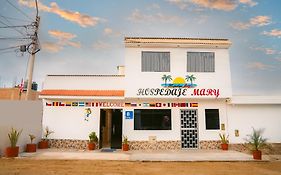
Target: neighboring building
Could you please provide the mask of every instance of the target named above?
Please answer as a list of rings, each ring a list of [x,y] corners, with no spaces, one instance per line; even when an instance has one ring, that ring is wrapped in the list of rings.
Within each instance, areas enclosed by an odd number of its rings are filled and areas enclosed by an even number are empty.
[[[16,87],[14,88],[0,88],[0,100],[25,100],[26,96],[26,91],[21,92],[20,89],[21,88]],[[33,90],[32,89],[30,100],[38,100],[39,94],[40,92]]]
[[[85,148],[89,133],[95,131],[100,139],[99,144],[100,148],[108,147],[115,148],[121,148],[122,136],[127,136],[130,144],[130,149],[181,149],[192,148],[211,149],[218,148],[219,142],[219,132],[228,134],[231,143],[239,144],[244,142],[246,135],[252,133],[252,127],[259,128],[265,128],[265,136],[269,138],[270,142],[281,143],[281,130],[279,126],[281,122],[281,97],[237,97],[232,95],[229,55],[230,40],[224,39],[180,38],[149,38],[125,37],[125,66],[119,66],[119,75],[48,75],[45,80],[43,89],[40,96],[44,101],[43,120],[43,127],[48,127],[55,132],[51,136],[51,147]]]

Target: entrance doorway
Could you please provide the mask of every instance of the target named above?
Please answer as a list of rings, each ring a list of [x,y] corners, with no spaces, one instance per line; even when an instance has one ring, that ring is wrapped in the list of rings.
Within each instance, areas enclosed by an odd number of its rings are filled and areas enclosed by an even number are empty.
[[[122,146],[122,110],[120,109],[101,109],[100,112],[100,137],[99,142],[100,148],[109,148],[120,149]]]
[[[185,110],[182,110],[180,111],[181,115],[181,144],[182,148],[198,148],[198,116],[198,111],[195,109],[189,109]]]

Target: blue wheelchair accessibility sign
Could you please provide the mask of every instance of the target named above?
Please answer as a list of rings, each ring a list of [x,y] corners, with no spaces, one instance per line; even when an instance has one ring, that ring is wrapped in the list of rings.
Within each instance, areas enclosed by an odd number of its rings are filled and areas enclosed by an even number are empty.
[[[125,119],[133,119],[133,111],[125,111]]]

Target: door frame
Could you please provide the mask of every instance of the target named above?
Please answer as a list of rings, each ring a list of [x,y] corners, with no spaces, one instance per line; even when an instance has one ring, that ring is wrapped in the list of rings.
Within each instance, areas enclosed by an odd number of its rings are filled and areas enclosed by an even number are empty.
[[[100,114],[99,131],[99,147],[102,148],[112,148],[112,134],[113,124],[112,126],[113,121],[112,116],[113,118],[113,111],[116,110],[120,110],[121,115],[120,113],[121,124],[120,129],[121,127],[121,147],[122,145],[123,126],[123,108],[100,108]],[[111,111],[110,127],[109,125],[108,129],[108,133],[109,137],[108,141],[109,146],[103,146],[103,128],[103,120],[106,124],[107,111]],[[106,114],[102,114],[102,111],[106,112],[104,113]]]

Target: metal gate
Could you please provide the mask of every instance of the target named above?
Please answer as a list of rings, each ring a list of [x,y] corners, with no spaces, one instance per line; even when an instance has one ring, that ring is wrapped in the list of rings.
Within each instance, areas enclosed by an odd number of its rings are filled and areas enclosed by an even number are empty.
[[[188,109],[186,110],[181,110],[181,147],[184,148],[198,148],[198,128],[197,113],[198,113],[196,109]]]

